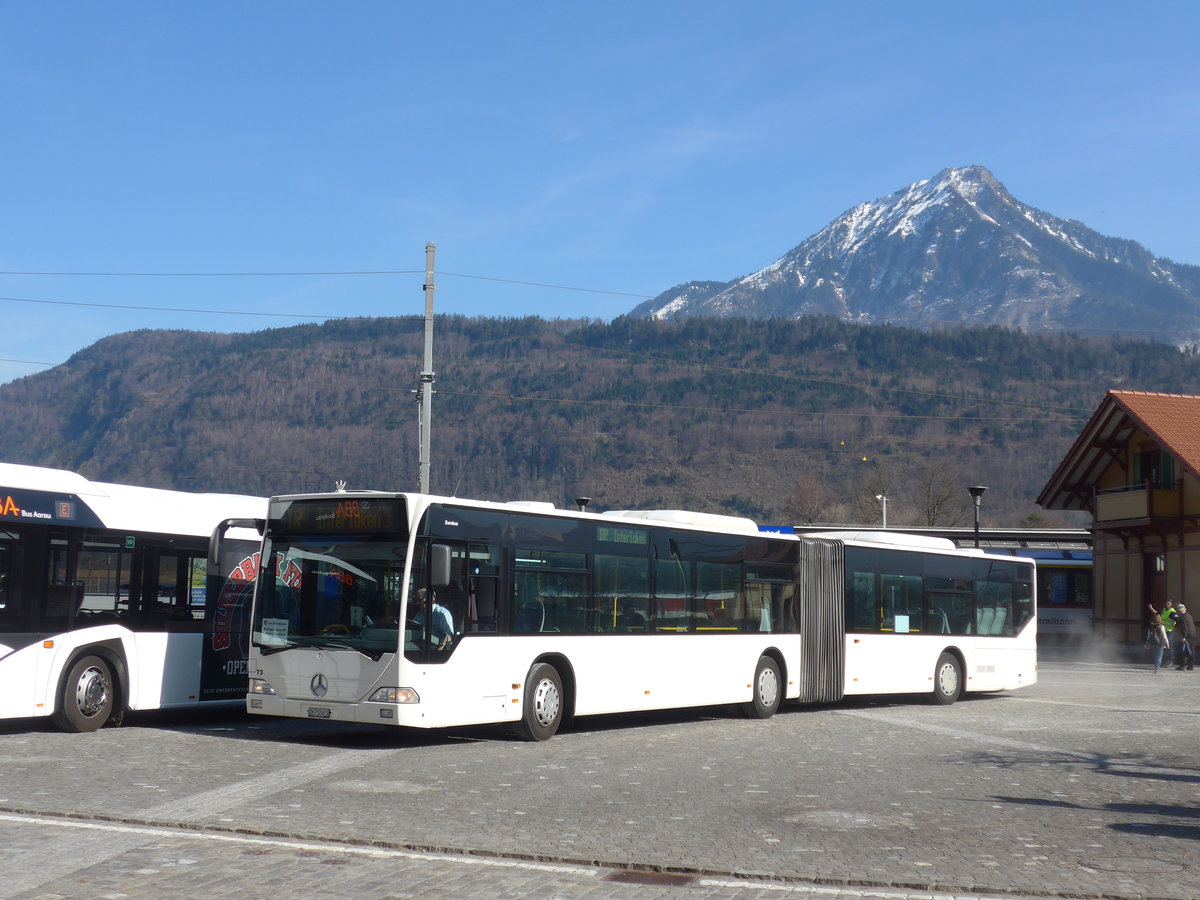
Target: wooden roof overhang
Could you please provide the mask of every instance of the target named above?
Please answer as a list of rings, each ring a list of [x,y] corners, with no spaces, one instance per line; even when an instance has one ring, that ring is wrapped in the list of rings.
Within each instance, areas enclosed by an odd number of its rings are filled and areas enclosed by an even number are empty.
[[[1129,437],[1138,427],[1126,411],[1114,402],[1110,392],[1084,428],[1037,498],[1037,503],[1045,509],[1091,510],[1095,485],[1105,470],[1114,463],[1123,467],[1127,465],[1121,451],[1126,445]]]

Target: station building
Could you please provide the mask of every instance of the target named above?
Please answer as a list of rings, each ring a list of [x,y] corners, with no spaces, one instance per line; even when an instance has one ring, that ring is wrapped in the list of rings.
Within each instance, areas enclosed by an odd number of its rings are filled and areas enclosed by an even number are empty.
[[[1160,607],[1168,599],[1185,601],[1200,611],[1200,396],[1117,390],[1109,391],[1036,500],[1047,510],[1084,510],[1092,516],[1094,591],[1094,635],[1096,639],[1125,644],[1140,643],[1145,635],[1147,603]]]

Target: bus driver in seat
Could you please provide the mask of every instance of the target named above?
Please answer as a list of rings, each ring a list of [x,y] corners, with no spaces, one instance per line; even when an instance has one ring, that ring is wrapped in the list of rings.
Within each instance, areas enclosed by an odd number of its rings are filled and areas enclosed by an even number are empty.
[[[437,602],[436,592],[432,598],[432,618],[430,622],[430,634],[433,646],[440,650],[448,647],[453,637],[454,631],[452,618],[449,610]],[[425,588],[419,588],[413,602],[414,614],[411,621],[414,628],[424,633],[428,611],[427,593]]]

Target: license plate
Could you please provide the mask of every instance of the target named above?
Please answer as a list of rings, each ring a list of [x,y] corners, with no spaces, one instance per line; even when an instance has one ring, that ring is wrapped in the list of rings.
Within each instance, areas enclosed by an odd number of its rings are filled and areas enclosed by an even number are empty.
[[[314,718],[331,718],[331,709],[327,708],[310,707],[307,711],[308,716]]]

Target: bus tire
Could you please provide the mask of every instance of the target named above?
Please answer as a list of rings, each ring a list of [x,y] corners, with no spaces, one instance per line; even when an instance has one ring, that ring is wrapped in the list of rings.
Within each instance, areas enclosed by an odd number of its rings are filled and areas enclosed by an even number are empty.
[[[560,675],[556,668],[547,664],[534,664],[527,675],[521,719],[516,726],[516,734],[526,741],[545,741],[554,735],[562,723],[565,699]]]
[[[953,653],[943,652],[936,663],[933,680],[934,686],[930,698],[930,702],[936,705],[951,705],[960,698],[963,688],[963,678],[962,667],[958,659]]]
[[[96,731],[108,722],[114,710],[114,679],[109,664],[99,657],[93,655],[79,658],[71,667],[62,684],[60,695],[52,720],[60,730],[75,733]]]
[[[765,719],[773,717],[780,707],[782,696],[782,679],[778,663],[771,657],[764,655],[759,658],[755,671],[752,687],[752,698],[750,702],[742,705],[742,711],[748,718]]]

